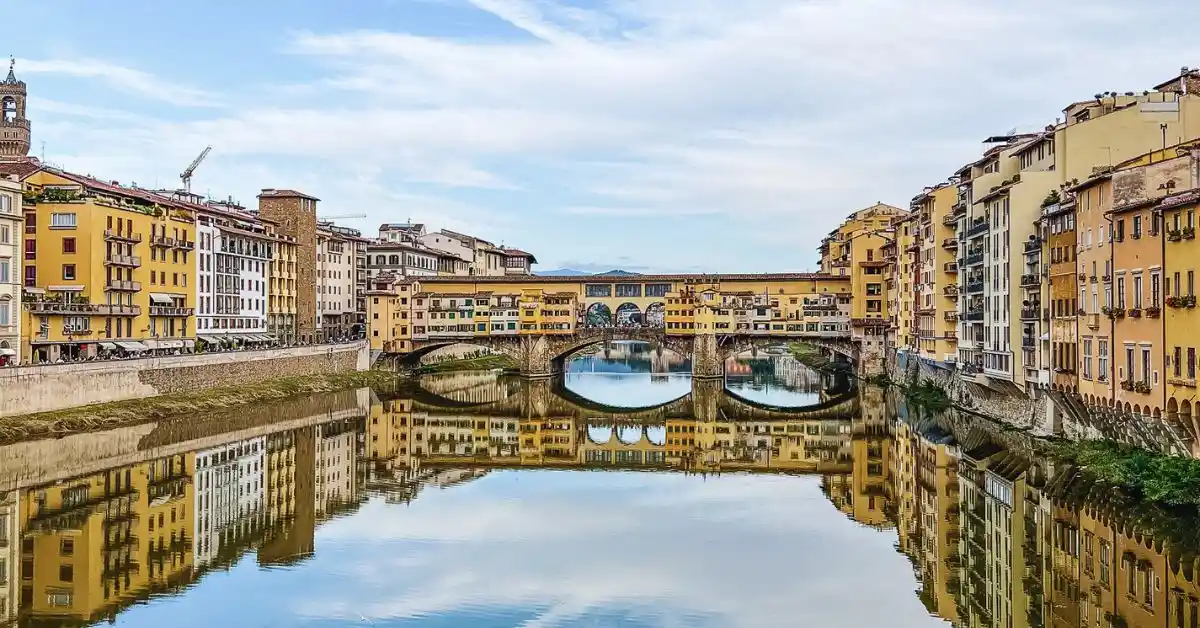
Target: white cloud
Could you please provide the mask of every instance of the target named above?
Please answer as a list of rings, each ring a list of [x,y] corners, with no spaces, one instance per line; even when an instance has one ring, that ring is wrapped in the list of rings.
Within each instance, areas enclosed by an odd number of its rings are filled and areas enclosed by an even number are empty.
[[[167,81],[146,72],[94,59],[77,58],[70,59],[20,60],[21,74],[57,74],[103,82],[108,86],[148,99],[182,107],[210,107],[219,105],[216,96],[200,89]]]
[[[63,126],[48,148],[90,164],[123,168],[112,176],[145,180],[172,176],[206,143],[218,148],[197,175],[197,183],[248,197],[256,188],[311,181],[311,192],[331,201],[348,187],[337,179],[366,168],[372,181],[352,196],[373,224],[437,206],[428,222],[497,228],[481,235],[534,249],[546,268],[570,258],[630,255],[655,268],[704,264],[732,270],[775,270],[808,265],[818,237],[851,210],[880,201],[902,206],[921,187],[937,182],[979,151],[979,140],[993,133],[1052,122],[1065,103],[1107,89],[1143,89],[1200,56],[1200,43],[1172,39],[1169,58],[1163,58],[1162,25],[1200,17],[1200,6],[1172,1],[1145,7],[1109,0],[1050,3],[1018,0],[1000,5],[933,0],[611,0],[588,10],[546,0],[464,0],[508,31],[453,39],[386,30],[300,31],[292,33],[283,58],[318,71],[316,81],[250,93],[235,108],[189,111],[190,120],[142,120],[105,131]],[[24,62],[30,70],[109,80],[124,91],[186,105],[236,100],[232,94],[208,94],[101,61]],[[680,221],[680,234],[655,250],[617,236],[637,218],[692,216],[719,223],[717,236]],[[589,230],[563,227],[562,213],[588,219]],[[263,179],[231,176],[250,163],[261,164]],[[77,112],[60,107],[44,132]],[[756,247],[719,246],[719,242],[748,242],[764,232]]]

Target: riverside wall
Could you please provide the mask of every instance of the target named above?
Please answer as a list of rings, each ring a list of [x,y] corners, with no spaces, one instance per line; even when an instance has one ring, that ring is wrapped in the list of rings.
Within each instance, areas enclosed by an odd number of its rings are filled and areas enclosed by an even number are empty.
[[[894,352],[886,361],[891,379],[906,384],[929,381],[943,389],[956,410],[976,415],[1036,437],[1060,437],[1072,440],[1110,440],[1150,450],[1171,454],[1200,456],[1200,424],[1180,417],[1155,418],[1127,413],[1114,409],[1087,406],[1075,394],[1040,388],[1024,392],[1010,383],[1000,382],[993,386],[983,384],[974,378],[965,377],[956,369],[940,368],[908,356],[896,356]]]
[[[370,365],[369,346],[364,342],[309,346],[239,352],[208,353],[126,360],[28,366],[0,369],[0,417],[66,409],[86,405],[202,391],[209,389],[259,383],[279,378],[367,370]]]

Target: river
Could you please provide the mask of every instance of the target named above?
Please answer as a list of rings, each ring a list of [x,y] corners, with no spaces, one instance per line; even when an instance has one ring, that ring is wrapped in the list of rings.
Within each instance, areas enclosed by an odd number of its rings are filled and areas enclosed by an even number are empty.
[[[757,356],[731,364],[725,385],[690,381],[687,363],[644,346],[630,345],[575,358],[563,379],[531,383],[487,373],[441,373],[385,391],[346,391],[251,408],[0,447],[0,626],[69,626],[108,623],[124,626],[277,626],[552,627],[581,626],[748,627],[1103,626],[1200,628],[1196,517],[1140,502],[1024,454],[1019,442],[980,425],[915,417],[876,390],[858,391],[813,372],[786,356]]]

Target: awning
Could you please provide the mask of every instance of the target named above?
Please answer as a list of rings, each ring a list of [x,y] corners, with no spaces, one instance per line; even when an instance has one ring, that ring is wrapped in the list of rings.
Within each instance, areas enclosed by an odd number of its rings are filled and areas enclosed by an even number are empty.
[[[109,342],[100,342],[99,345],[101,349],[108,350],[114,350],[118,347],[115,343]]]
[[[73,284],[71,285],[50,285],[46,288],[52,292],[82,292],[86,288],[82,285]]]
[[[0,356],[13,356],[17,354],[15,349],[4,347],[6,348],[0,348]]]
[[[185,348],[192,349],[195,347],[195,340],[189,339],[187,339],[183,341],[184,345]]]
[[[116,345],[122,349],[132,352],[142,352],[148,350],[147,346],[140,342],[132,341],[117,341]]]
[[[149,295],[152,303],[166,305],[170,305],[174,303],[174,299],[169,295],[161,293],[157,293],[151,292]]]
[[[248,337],[252,342],[267,342],[270,340],[265,336],[256,334]]]
[[[183,348],[183,340],[159,340],[157,348],[162,349],[176,349]]]

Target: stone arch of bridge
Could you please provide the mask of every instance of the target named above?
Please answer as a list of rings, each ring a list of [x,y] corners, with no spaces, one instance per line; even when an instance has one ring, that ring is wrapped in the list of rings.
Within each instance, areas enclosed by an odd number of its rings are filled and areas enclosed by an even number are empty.
[[[691,352],[691,338],[668,336],[660,329],[635,327],[625,328],[613,328],[581,329],[578,334],[555,341],[551,349],[551,359],[561,367],[571,355],[591,346],[612,341],[642,341],[668,349],[687,357]]]

